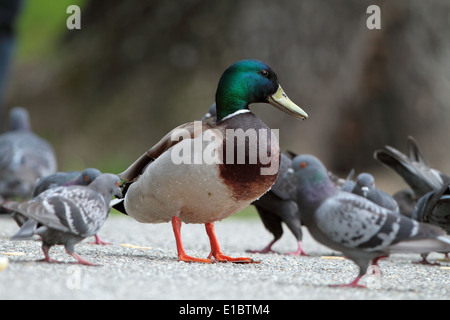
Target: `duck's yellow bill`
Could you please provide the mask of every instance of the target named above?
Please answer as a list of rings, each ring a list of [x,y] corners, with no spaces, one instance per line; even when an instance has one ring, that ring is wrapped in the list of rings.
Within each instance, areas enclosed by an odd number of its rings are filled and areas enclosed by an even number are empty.
[[[298,119],[304,120],[304,119],[308,118],[308,114],[288,98],[288,97],[283,90],[281,86],[279,86],[277,91],[272,95],[268,97],[268,102],[273,106],[293,116]]]

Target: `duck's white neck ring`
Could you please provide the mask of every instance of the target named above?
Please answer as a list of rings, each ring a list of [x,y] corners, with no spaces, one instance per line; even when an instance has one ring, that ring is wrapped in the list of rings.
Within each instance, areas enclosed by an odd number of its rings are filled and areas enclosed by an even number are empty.
[[[223,121],[227,119],[231,118],[240,114],[251,112],[249,109],[242,109],[240,110],[239,110],[233,113],[228,115],[225,117],[220,120]]]

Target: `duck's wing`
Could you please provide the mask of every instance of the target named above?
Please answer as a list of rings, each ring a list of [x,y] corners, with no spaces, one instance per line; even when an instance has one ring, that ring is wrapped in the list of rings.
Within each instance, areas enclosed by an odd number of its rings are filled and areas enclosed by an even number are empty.
[[[135,180],[151,162],[177,143],[184,139],[193,139],[199,130],[199,121],[196,121],[183,124],[175,128],[165,135],[161,140],[148,150],[123,172],[117,175],[122,179],[128,182]],[[211,124],[205,122],[201,122],[201,132],[212,128]]]

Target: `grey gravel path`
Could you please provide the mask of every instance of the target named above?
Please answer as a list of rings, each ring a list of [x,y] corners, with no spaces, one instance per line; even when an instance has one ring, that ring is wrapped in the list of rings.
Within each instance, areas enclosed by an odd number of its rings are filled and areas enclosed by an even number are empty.
[[[344,259],[326,259],[322,256],[340,255],[315,242],[305,230],[304,247],[310,257],[295,257],[278,254],[246,254],[245,250],[263,247],[271,238],[259,219],[240,219],[232,218],[216,223],[216,231],[224,253],[233,256],[250,256],[262,263],[245,265],[227,263],[205,264],[189,264],[177,261],[175,243],[170,224],[148,225],[139,223],[125,216],[111,216],[100,232],[101,239],[114,243],[109,246],[88,245],[93,238],[87,239],[75,247],[77,252],[89,261],[103,265],[99,267],[89,267],[72,264],[73,258],[67,255],[61,246],[52,248],[51,257],[66,263],[51,264],[34,261],[43,257],[39,241],[10,241],[9,237],[18,230],[12,219],[2,216],[0,220],[0,258],[9,258],[8,267],[0,273],[0,299],[226,299],[266,299],[270,300],[289,299],[450,299],[450,263],[441,261],[441,266],[427,266],[410,263],[420,258],[416,255],[394,255],[380,262],[381,274],[364,278],[361,283],[370,285],[371,289],[331,288],[329,284],[351,282],[358,271],[352,262]],[[182,236],[187,253],[194,256],[205,257],[209,252],[208,239],[202,225],[182,225]],[[280,252],[295,251],[296,245],[293,236],[286,230],[282,240],[273,247]],[[429,260],[444,258],[442,254],[432,253]],[[127,247],[122,244],[130,244],[137,247]]]

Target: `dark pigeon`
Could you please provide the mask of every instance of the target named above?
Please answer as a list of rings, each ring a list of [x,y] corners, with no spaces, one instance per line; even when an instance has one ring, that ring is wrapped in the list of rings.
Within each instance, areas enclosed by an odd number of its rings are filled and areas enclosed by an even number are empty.
[[[102,174],[98,169],[92,168],[88,168],[82,171],[59,172],[43,177],[37,180],[34,186],[32,196],[35,197],[44,191],[48,189],[53,188],[59,186],[82,185],[88,185],[98,177]]]
[[[43,242],[42,247],[45,257],[44,261],[53,262],[48,253],[51,246],[56,245],[64,245],[67,253],[74,257],[80,264],[87,265],[94,265],[85,260],[75,252],[75,245],[87,237],[95,235],[103,225],[109,215],[110,209],[110,202],[113,195],[117,197],[122,197],[120,186],[120,180],[116,175],[110,174],[103,174],[96,178],[89,186],[78,186],[58,187],[47,190],[40,194],[35,198],[27,202],[8,202],[4,204],[5,207],[37,221],[41,226],[34,231],[34,234],[39,235]],[[23,239],[23,234],[27,235],[30,233],[21,229],[27,228],[25,223],[17,234],[12,237],[13,240]]]
[[[292,161],[292,170],[286,174],[295,176],[297,185],[297,202],[302,213],[302,220],[315,240],[330,248],[341,252],[359,266],[359,274],[350,284],[341,286],[361,287],[357,282],[365,275],[370,264],[375,262],[380,258],[393,253],[421,253],[433,251],[450,252],[450,240],[446,238],[443,230],[435,226],[418,222],[381,207],[360,196],[339,190],[331,181],[323,164],[316,157],[309,155],[299,155]]]
[[[0,204],[6,199],[20,198],[27,199],[31,197],[34,184],[37,179],[55,172],[57,168],[57,164],[55,154],[51,145],[46,141],[34,134],[31,130],[28,113],[26,109],[19,107],[11,109],[10,116],[10,130],[0,136]]]
[[[438,224],[433,220],[425,217],[429,217],[434,211],[426,209],[431,207],[429,203],[426,207],[423,204],[436,199],[437,195],[444,190],[450,183],[450,176],[449,176],[430,166],[421,153],[414,138],[408,136],[408,155],[404,154],[393,147],[386,146],[386,150],[377,150],[374,155],[376,159],[399,174],[410,188],[405,190],[400,190],[393,196],[399,204],[400,212],[404,215],[408,216],[420,222],[431,223],[443,227],[443,224]],[[422,254],[422,261],[418,262],[425,264],[432,264],[426,260],[427,254]],[[442,217],[442,210],[436,210]],[[417,202],[422,199],[421,205]],[[417,204],[420,209],[415,209]],[[441,220],[441,216],[437,220]]]
[[[247,250],[247,252],[256,253],[264,253],[273,252],[272,247],[274,243],[280,239],[283,233],[282,223],[285,223],[297,240],[297,250],[294,252],[286,253],[290,255],[306,255],[302,247],[302,226],[300,214],[295,198],[296,185],[291,178],[284,178],[284,175],[290,167],[292,161],[287,155],[282,153],[280,161],[279,174],[275,183],[269,191],[265,193],[262,197],[252,203],[256,208],[259,215],[266,229],[274,235],[274,239],[262,250]]]
[[[408,150],[409,156],[390,146],[386,146],[384,150],[376,150],[373,156],[384,165],[398,173],[400,176],[412,190],[413,200],[413,204],[401,204],[401,202],[411,198],[411,192],[403,190],[393,197],[398,200],[400,208],[413,208],[417,200],[429,192],[439,189],[445,185],[450,183],[450,177],[442,172],[430,167],[423,157],[419,150],[415,141],[412,137],[408,137]],[[407,216],[411,216],[412,212],[406,212],[401,210],[400,212]]]
[[[445,230],[448,235],[450,235],[450,185],[445,185],[437,190],[429,192],[419,199],[413,213],[412,218],[418,221],[432,224],[440,227]],[[425,264],[432,264],[426,260],[429,253],[422,253],[422,261],[418,262]]]
[[[385,192],[377,188],[375,184],[375,180],[374,176],[369,173],[360,173],[354,182],[350,180],[344,184],[341,188],[341,190],[353,193],[362,196],[380,206],[395,212],[399,213],[399,207],[396,201],[393,197],[389,195]]]

